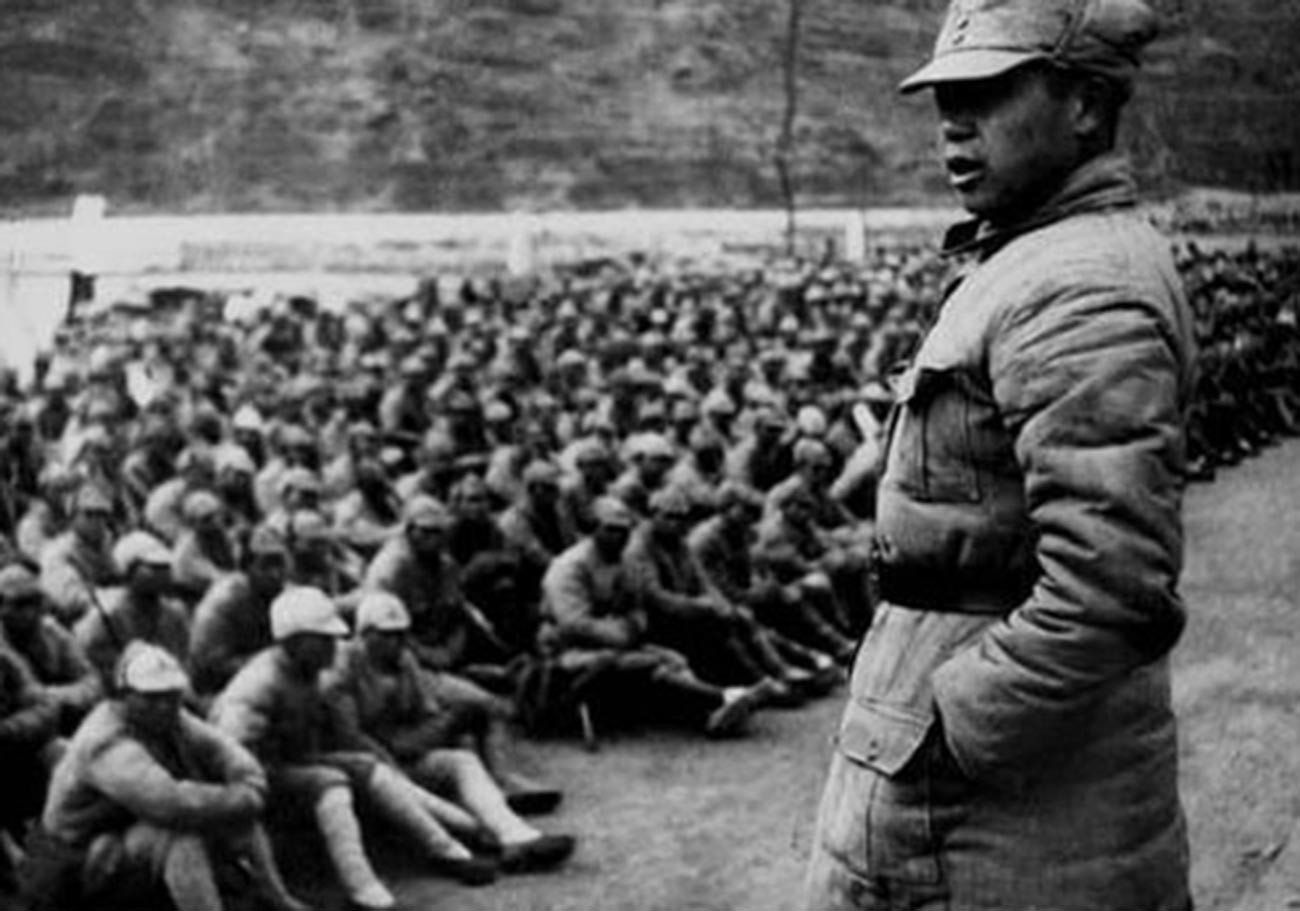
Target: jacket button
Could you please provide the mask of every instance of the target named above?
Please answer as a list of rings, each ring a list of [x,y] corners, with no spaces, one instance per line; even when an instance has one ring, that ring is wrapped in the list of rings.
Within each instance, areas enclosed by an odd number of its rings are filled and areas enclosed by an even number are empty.
[[[867,754],[867,758],[874,761],[880,756],[880,744],[878,740],[872,739],[868,745]]]

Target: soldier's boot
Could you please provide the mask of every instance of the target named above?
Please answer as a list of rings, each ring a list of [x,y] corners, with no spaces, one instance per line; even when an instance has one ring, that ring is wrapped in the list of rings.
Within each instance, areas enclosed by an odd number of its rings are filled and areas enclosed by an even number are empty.
[[[414,838],[427,856],[429,868],[470,885],[483,885],[496,880],[497,866],[489,860],[476,857],[444,829],[425,808],[418,785],[388,766],[378,763],[366,784],[366,796],[375,809],[386,819]]]
[[[828,580],[826,587],[801,586],[800,592],[802,597],[788,605],[800,630],[806,631],[808,642],[818,649],[833,656],[843,662],[855,652],[855,643],[830,617],[839,617],[842,613],[835,601],[835,597]]]
[[[768,631],[775,648],[790,662],[809,672],[810,679],[806,685],[809,695],[824,695],[846,679],[846,675],[840,666],[837,658],[774,631]]]
[[[254,890],[263,903],[274,911],[313,911],[310,906],[296,898],[289,890],[283,879],[275,859],[271,844],[264,828],[260,825],[254,825],[245,847],[245,854],[239,858],[239,866],[248,878]]]
[[[773,692],[772,705],[788,707],[800,706],[810,693],[814,675],[786,661],[777,648],[770,633],[755,622],[742,622],[738,632],[739,638],[758,666],[764,671],[766,676],[776,681],[781,687]]]
[[[506,795],[506,801],[512,810],[522,815],[538,815],[553,812],[563,799],[563,792],[555,787],[532,779],[516,771],[507,770],[507,764],[502,758],[505,751],[505,737],[503,728],[485,713],[482,718],[475,720],[472,731],[475,748],[484,766]]]
[[[223,911],[223,903],[216,882],[212,865],[205,846],[199,836],[183,835],[176,838],[169,847],[163,867],[163,880],[170,899],[177,911]]]
[[[330,787],[319,799],[315,807],[315,817],[329,856],[336,873],[353,906],[368,911],[386,911],[395,907],[396,902],[392,894],[376,875],[365,853],[358,821],[355,814],[350,790],[344,787]]]
[[[734,736],[742,731],[746,722],[753,712],[781,698],[777,681],[771,678],[765,678],[751,687],[729,687],[721,692],[721,705],[710,714],[706,722],[705,729],[708,736],[717,738]]]

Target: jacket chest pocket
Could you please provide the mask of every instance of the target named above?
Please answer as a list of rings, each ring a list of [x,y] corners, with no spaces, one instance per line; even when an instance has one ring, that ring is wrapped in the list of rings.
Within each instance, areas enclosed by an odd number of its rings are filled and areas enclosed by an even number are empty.
[[[897,402],[892,425],[885,480],[919,501],[948,502],[979,502],[982,492],[974,438],[981,411],[990,408],[980,400],[979,383],[963,368],[914,367],[902,375],[896,383]]]

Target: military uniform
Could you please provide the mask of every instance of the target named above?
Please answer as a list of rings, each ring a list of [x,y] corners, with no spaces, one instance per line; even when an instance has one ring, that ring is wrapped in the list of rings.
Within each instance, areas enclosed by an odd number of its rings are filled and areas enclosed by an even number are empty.
[[[188,662],[196,690],[200,693],[216,693],[256,654],[272,644],[269,617],[269,598],[264,602],[256,596],[245,574],[235,573],[224,576],[212,585],[196,607],[193,616]]]
[[[74,530],[69,530],[50,541],[42,553],[40,563],[40,580],[55,616],[66,625],[70,625],[89,612],[93,612],[98,588],[116,585],[120,580],[117,566],[112,557],[111,545],[108,541],[101,547],[94,546],[80,538]]]

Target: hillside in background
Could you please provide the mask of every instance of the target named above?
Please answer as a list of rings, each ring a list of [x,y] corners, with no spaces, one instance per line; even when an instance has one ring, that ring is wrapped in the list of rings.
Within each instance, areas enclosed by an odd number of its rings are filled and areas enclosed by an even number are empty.
[[[105,193],[114,212],[403,211],[779,205],[772,154],[783,105],[780,61],[786,6],[781,0],[19,0],[5,0],[0,19],[0,212],[65,212],[76,192]],[[1162,191],[1204,184],[1259,191],[1300,190],[1300,55],[1300,5],[1263,0],[1157,0],[1169,23],[1135,107],[1128,138],[1150,186]],[[804,0],[795,178],[801,204],[857,206],[944,201],[943,181],[931,161],[933,131],[926,98],[900,101],[893,86],[927,54],[945,2],[937,0]]]

